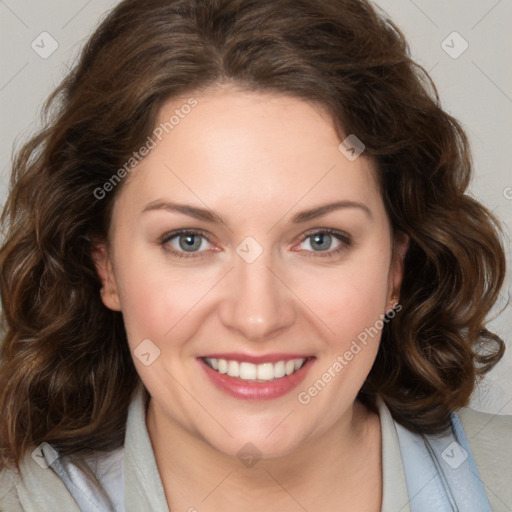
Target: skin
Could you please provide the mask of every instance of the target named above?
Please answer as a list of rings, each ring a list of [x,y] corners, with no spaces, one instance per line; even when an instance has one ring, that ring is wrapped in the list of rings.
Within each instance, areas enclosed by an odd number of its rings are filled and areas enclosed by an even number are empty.
[[[380,332],[306,406],[298,401],[297,394],[308,389],[350,347],[353,340],[391,308],[399,291],[406,243],[397,244],[393,254],[393,237],[371,162],[363,155],[351,162],[337,149],[340,142],[329,116],[320,107],[289,96],[242,91],[226,86],[195,94],[198,104],[150,153],[132,173],[115,200],[108,243],[99,243],[94,253],[103,286],[102,298],[106,307],[122,311],[132,353],[143,339],[150,339],[161,353],[148,367],[134,357],[135,366],[151,397],[146,420],[170,510],[229,511],[280,510],[338,510],[341,502],[350,510],[380,511],[382,495],[380,419],[355,399],[373,364],[380,342]],[[195,358],[213,352],[239,352],[257,355],[277,352],[311,354],[317,358],[304,383],[281,398],[262,401],[245,401],[230,397],[212,385]],[[162,208],[142,213],[147,204],[162,200],[188,204],[218,212],[226,223],[215,224]],[[168,249],[180,251],[179,236],[161,244],[162,236],[178,229],[201,229],[206,235],[194,258],[173,256]],[[301,211],[339,200],[358,202],[368,208],[342,208],[301,224],[291,224],[292,217]],[[349,246],[335,237],[322,248],[312,237],[301,240],[301,235],[329,228],[350,235]],[[252,236],[264,251],[253,263],[246,263],[235,250],[247,236]],[[244,466],[236,454],[248,441],[255,445],[263,457],[252,467]],[[166,121],[184,101],[178,98],[163,105],[158,123]]]

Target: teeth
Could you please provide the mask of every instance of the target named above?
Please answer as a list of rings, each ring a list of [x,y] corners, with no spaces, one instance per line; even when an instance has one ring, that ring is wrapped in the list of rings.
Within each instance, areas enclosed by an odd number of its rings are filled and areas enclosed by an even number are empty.
[[[280,378],[284,376],[285,376],[286,372],[285,371],[285,363],[284,361],[280,361],[274,364],[274,374],[275,378]]]
[[[258,380],[270,380],[274,378],[274,365],[271,363],[265,363],[257,366],[257,376]]]
[[[238,377],[240,374],[240,366],[238,362],[237,361],[230,360],[227,364],[227,374],[234,377]]]
[[[206,363],[212,368],[222,374],[226,374],[232,377],[236,377],[244,380],[253,381],[251,380],[269,381],[290,375],[301,368],[306,360],[306,358],[302,358],[285,361],[280,361],[273,363],[269,362],[257,365],[247,362],[240,362],[232,360],[209,358],[205,358]]]
[[[228,375],[234,377],[238,376],[244,380],[253,380],[257,378],[257,366],[253,364],[245,362],[241,362],[239,365],[240,369],[239,375],[233,375],[228,373]]]
[[[224,374],[226,374],[228,370],[228,364],[226,360],[221,359],[219,360],[218,361],[218,369],[219,373]]]

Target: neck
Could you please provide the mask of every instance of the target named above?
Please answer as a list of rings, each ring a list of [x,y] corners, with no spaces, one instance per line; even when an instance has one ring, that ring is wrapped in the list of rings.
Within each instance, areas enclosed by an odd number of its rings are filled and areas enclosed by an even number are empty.
[[[244,465],[238,457],[229,456],[217,450],[203,440],[170,419],[150,400],[147,415],[147,426],[170,510],[194,510],[193,505],[202,511],[226,509],[226,503],[230,504],[229,510],[250,510],[261,509],[272,510],[280,503],[280,510],[299,510],[298,503],[308,510],[319,509],[319,497],[336,494],[332,501],[346,505],[350,500],[354,503],[368,502],[367,486],[362,483],[377,479],[376,494],[371,502],[375,504],[375,510],[380,510],[381,490],[381,463],[380,422],[379,417],[357,401],[352,406],[329,431],[310,438],[290,454],[275,458],[262,458],[251,464]],[[330,510],[326,501],[323,510]]]

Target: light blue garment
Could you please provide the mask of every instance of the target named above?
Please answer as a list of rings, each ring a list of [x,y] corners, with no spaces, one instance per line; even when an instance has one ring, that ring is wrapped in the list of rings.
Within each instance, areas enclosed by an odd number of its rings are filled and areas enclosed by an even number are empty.
[[[411,512],[493,512],[488,500],[483,484],[465,433],[457,415],[452,412],[451,419],[451,428],[438,436],[426,435],[422,436],[414,434],[395,422],[395,426],[397,431],[407,485]]]
[[[86,476],[83,471],[65,457],[58,458],[49,466],[57,474],[73,497],[82,512],[124,512],[124,449],[121,448],[110,453],[106,456],[99,457],[88,462],[91,468],[100,482],[103,489],[98,489]]]
[[[451,417],[451,428],[439,436],[422,436],[409,431],[394,421],[399,443],[406,480],[411,512],[493,512],[488,500],[484,487],[465,433],[457,415],[453,413]],[[77,467],[64,457],[52,462],[50,466],[63,482],[77,503],[82,512],[124,512],[124,450],[122,448],[93,464],[94,471],[110,499],[106,500],[103,493],[94,486]]]

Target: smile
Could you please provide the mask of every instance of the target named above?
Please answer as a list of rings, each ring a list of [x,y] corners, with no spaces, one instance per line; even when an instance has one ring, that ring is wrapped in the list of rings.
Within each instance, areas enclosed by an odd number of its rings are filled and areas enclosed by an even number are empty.
[[[221,374],[226,374],[231,377],[238,378],[245,381],[257,381],[268,382],[288,376],[301,369],[307,358],[299,358],[295,359],[278,361],[274,363],[270,362],[259,364],[255,364],[248,362],[241,362],[234,360],[211,358],[204,358],[204,360],[209,367]]]
[[[262,356],[254,356],[238,354],[212,354],[208,356],[198,357],[197,361],[205,373],[210,383],[221,392],[235,398],[243,400],[269,400],[278,398],[288,394],[303,381],[316,360],[315,356],[300,357],[300,354],[277,354]]]

